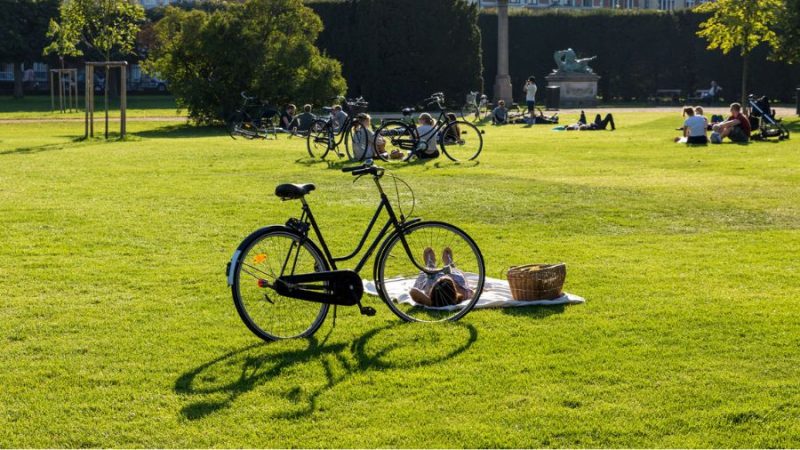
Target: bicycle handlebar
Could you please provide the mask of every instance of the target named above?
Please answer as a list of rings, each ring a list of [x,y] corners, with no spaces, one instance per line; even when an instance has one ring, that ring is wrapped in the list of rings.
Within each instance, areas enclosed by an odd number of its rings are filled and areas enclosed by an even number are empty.
[[[363,164],[360,165],[349,167],[341,168],[342,172],[351,172],[353,176],[357,176],[361,175],[370,174],[376,176],[383,176],[384,169],[378,166]]]

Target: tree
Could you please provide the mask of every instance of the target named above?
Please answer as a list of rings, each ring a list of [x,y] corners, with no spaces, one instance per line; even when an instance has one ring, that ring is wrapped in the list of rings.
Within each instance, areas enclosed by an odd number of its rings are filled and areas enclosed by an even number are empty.
[[[747,93],[748,57],[751,51],[763,42],[776,51],[779,47],[779,40],[775,28],[783,14],[785,5],[784,0],[716,0],[718,1],[701,4],[695,11],[712,13],[711,17],[700,24],[697,34],[709,41],[708,50],[719,49],[725,54],[729,53],[732,49],[738,48],[743,61],[742,66],[741,97],[742,104],[746,104]]]
[[[51,20],[47,35],[52,41],[45,49],[45,54],[55,53],[61,56],[77,56],[89,53],[90,58],[100,58],[104,61],[110,61],[113,56],[123,56],[133,54],[140,25],[144,19],[144,10],[140,4],[134,0],[71,0],[63,2],[60,9],[60,21]],[[109,84],[108,70],[106,68],[105,87],[107,97]]]
[[[14,66],[14,97],[19,98],[23,97],[22,72],[22,63],[31,64],[42,54],[42,50],[46,44],[45,35],[50,18],[55,16],[58,11],[58,0],[0,0],[0,8],[4,12],[0,16],[0,60],[12,62]]]
[[[779,23],[779,32],[778,36],[779,42],[779,46],[773,57],[779,60],[785,61],[789,63],[796,63],[800,62],[800,0],[785,0],[785,7]]]
[[[191,118],[200,123],[207,123],[222,119],[241,102],[240,91],[245,90],[262,98],[277,102],[286,102],[293,99],[322,104],[329,101],[330,97],[345,92],[346,84],[341,75],[341,67],[338,62],[321,54],[314,44],[322,28],[322,22],[316,14],[299,0],[248,0],[243,3],[228,3],[225,8],[209,12],[197,10],[187,11],[172,7],[167,8],[162,19],[155,26],[156,42],[150,49],[145,69],[168,81],[172,92],[181,106],[186,107]]]

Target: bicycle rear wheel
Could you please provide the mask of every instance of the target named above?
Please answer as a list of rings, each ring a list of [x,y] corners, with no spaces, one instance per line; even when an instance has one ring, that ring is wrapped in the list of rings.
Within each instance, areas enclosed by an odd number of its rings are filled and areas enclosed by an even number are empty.
[[[310,336],[321,326],[328,312],[329,305],[296,299],[279,295],[276,291],[268,286],[273,285],[277,276],[325,271],[328,267],[323,257],[313,244],[295,233],[281,228],[267,229],[252,238],[250,243],[242,249],[234,263],[233,272],[232,294],[237,311],[245,324],[254,334],[267,341]]]
[[[315,120],[310,126],[307,138],[307,149],[310,156],[314,158],[324,159],[327,154],[333,146],[333,142],[334,136],[326,121],[320,120]]]
[[[477,127],[470,123],[465,121],[456,121],[448,124],[444,129],[441,136],[440,146],[444,154],[453,161],[464,161],[476,159],[482,150],[483,141],[481,132]]]
[[[482,291],[485,279],[484,260],[476,243],[464,232],[455,226],[441,222],[420,222],[405,229],[402,233],[391,236],[386,242],[375,263],[375,283],[380,296],[390,309],[403,320],[425,322],[455,321],[467,314],[477,302]],[[411,287],[422,286],[444,276],[451,277],[459,287],[460,302],[454,305],[442,307],[435,307],[418,302],[411,297]],[[425,266],[424,255],[429,247],[435,256],[433,273],[425,274],[412,261],[412,256],[421,266]],[[447,262],[445,249],[449,249],[453,261]],[[404,239],[408,245],[410,256],[403,244]]]
[[[396,120],[391,120],[386,122],[376,130],[373,144],[378,157],[382,160],[388,162],[406,162],[413,156],[413,152],[420,140],[415,128],[402,121]]]

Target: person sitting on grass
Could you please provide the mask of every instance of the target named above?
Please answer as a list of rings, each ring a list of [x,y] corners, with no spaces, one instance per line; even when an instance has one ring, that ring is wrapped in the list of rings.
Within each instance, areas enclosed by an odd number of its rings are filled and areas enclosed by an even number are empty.
[[[422,113],[419,117],[419,121],[420,125],[417,126],[417,134],[419,137],[419,141],[416,150],[418,158],[427,159],[439,157],[439,152],[437,148],[438,138],[438,132],[435,131],[436,121],[429,113]]]
[[[697,116],[702,117],[705,123],[707,130],[711,129],[708,118],[707,119],[704,115],[704,109],[700,106],[695,106],[694,108],[695,116]]]
[[[333,108],[331,115],[332,117],[334,130],[338,132],[345,123],[348,116],[348,114],[342,110],[341,105],[335,104]]]
[[[293,134],[306,134],[311,127],[313,123],[316,119],[315,115],[311,113],[312,105],[306,104],[303,108],[304,112],[295,117],[292,121],[290,128],[290,132]]]
[[[446,145],[459,144],[463,144],[463,140],[461,138],[461,132],[459,127],[457,123],[457,116],[453,113],[447,113],[446,115],[448,122],[452,124],[447,130],[442,141]]]
[[[296,110],[296,106],[293,104],[287,104],[280,116],[280,127],[287,132],[291,132],[292,127]]]
[[[497,106],[492,111],[492,121],[493,125],[500,125],[507,124],[509,116],[508,110],[505,105],[505,100],[499,100]]]
[[[725,121],[713,126],[714,133],[711,139],[713,143],[721,143],[726,136],[733,142],[744,143],[748,142],[751,134],[751,127],[748,118],[742,112],[742,106],[738,103],[731,103],[730,108],[731,116]]]
[[[571,125],[567,125],[564,129],[568,131],[572,131],[576,130],[583,131],[588,131],[605,130],[609,124],[611,127],[611,131],[615,131],[615,123],[613,117],[611,113],[607,113],[605,117],[601,119],[600,113],[596,115],[594,122],[587,124],[583,123],[580,121],[576,123]]]
[[[707,127],[707,120],[701,115],[695,115],[695,109],[691,107],[684,107],[683,113],[686,118],[682,127],[683,133],[683,139],[679,138],[675,138],[676,142],[684,142],[687,144],[697,144],[704,145],[708,143],[708,140],[706,135]]]
[[[421,271],[409,293],[414,303],[432,307],[441,307],[458,304],[473,297],[474,291],[469,287],[464,273],[455,268],[452,251],[449,247],[445,247],[442,252],[442,264],[449,269],[446,273],[442,270],[430,275]],[[435,270],[437,266],[435,251],[430,247],[426,247],[423,251],[423,261],[427,269]]]
[[[375,146],[377,145],[377,152],[381,153],[385,153],[385,141],[381,136],[376,140],[371,124],[371,117],[365,113],[359,113],[356,117],[352,132],[353,154],[354,160],[359,161],[373,158],[377,155]]]

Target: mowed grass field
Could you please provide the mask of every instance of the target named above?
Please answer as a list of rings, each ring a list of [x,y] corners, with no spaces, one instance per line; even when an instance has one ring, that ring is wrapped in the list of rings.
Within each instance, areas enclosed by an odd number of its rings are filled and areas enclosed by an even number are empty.
[[[455,164],[443,158],[394,170],[415,189],[417,216],[453,222],[471,234],[483,250],[489,276],[500,277],[511,264],[566,261],[569,270],[565,289],[588,299],[585,305],[473,311],[457,324],[423,325],[402,323],[375,297],[365,299],[379,314],[362,318],[355,309],[340,308],[334,328],[331,315],[313,339],[262,343],[244,327],[234,308],[223,270],[237,244],[254,229],[300,215],[298,202],[280,202],[272,193],[279,182],[315,182],[318,188],[308,198],[335,254],[344,254],[354,247],[378,200],[372,184],[339,172],[340,164],[310,160],[303,140],[235,141],[218,129],[157,122],[130,122],[127,141],[75,141],[83,132],[82,123],[0,123],[0,447],[799,447],[800,439],[800,130],[797,119],[789,119],[796,136],[788,142],[694,147],[673,144],[680,114],[633,112],[617,114],[615,132],[555,132],[544,126],[486,127],[485,148],[478,162]]]

